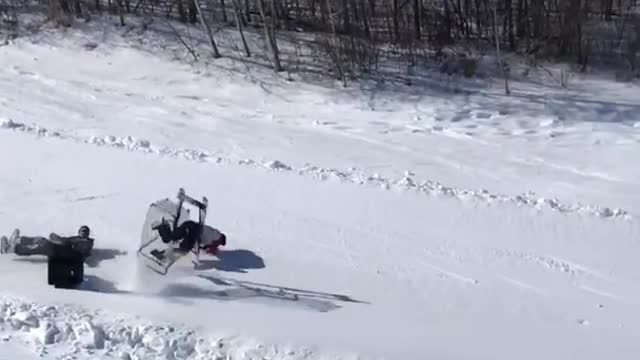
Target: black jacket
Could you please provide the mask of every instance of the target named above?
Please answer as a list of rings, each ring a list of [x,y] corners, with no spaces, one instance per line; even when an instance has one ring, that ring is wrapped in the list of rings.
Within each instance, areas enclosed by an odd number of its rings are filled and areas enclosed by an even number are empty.
[[[63,251],[67,251],[71,250],[75,252],[79,253],[85,257],[90,256],[93,249],[94,243],[94,239],[89,237],[71,236],[67,237],[63,237],[58,235],[52,232],[49,237],[50,242],[52,243],[54,248]]]

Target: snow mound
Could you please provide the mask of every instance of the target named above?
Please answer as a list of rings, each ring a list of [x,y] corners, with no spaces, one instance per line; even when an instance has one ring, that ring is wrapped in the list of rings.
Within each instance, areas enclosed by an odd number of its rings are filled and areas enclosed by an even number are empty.
[[[292,170],[292,168],[284,163],[277,160],[273,160],[275,161],[270,161],[264,164],[265,167],[274,170]]]
[[[551,127],[557,125],[558,123],[557,119],[549,118],[548,119],[544,119],[540,121],[539,126],[542,127]]]
[[[41,357],[49,355],[55,358],[73,358],[77,359],[98,358],[139,359],[272,359],[311,359],[322,358],[307,349],[291,349],[273,345],[264,345],[252,340],[233,337],[205,337],[190,329],[167,325],[148,323],[134,319],[68,305],[56,306],[39,304],[17,299],[5,298],[0,300],[0,338],[5,342],[14,342],[23,345]],[[336,359],[340,357],[330,356]]]
[[[22,131],[23,132],[35,134],[41,136],[46,136],[57,137],[61,135],[57,132],[52,132],[45,128],[38,126],[32,126],[17,122],[11,119],[3,119],[0,123],[0,128],[5,129]]]
[[[562,213],[575,213],[595,216],[601,218],[620,218],[626,220],[632,220],[631,213],[621,209],[581,204],[567,204],[563,203],[557,199],[547,199],[543,197],[539,197],[533,192],[528,192],[514,196],[492,193],[487,190],[458,189],[446,186],[438,182],[427,180],[417,184],[411,177],[406,176],[394,184],[397,186],[406,189],[412,189],[419,192],[436,196],[446,196],[456,198],[462,200],[472,200],[488,204],[497,203],[506,203],[513,204],[517,206],[530,207],[541,211],[546,210],[550,210]]]
[[[632,217],[628,211],[621,209],[588,204],[566,204],[557,199],[548,199],[537,196],[533,191],[517,195],[512,195],[493,193],[485,189],[477,190],[450,187],[433,180],[418,181],[413,178],[414,174],[407,170],[400,179],[394,179],[383,177],[378,174],[368,175],[353,168],[342,170],[331,168],[324,168],[306,164],[298,168],[277,160],[263,162],[252,159],[236,159],[214,156],[205,151],[194,149],[177,149],[166,147],[156,147],[150,141],[136,138],[131,136],[122,137],[112,136],[92,136],[88,138],[84,138],[73,135],[66,135],[37,126],[27,125],[10,120],[6,120],[1,123],[0,128],[13,130],[45,136],[51,136],[98,146],[105,146],[160,155],[175,157],[190,161],[232,164],[267,168],[272,170],[294,172],[302,176],[306,176],[323,181],[332,180],[357,184],[374,186],[387,190],[393,189],[406,190],[412,190],[424,194],[449,197],[464,201],[474,201],[487,204],[503,203],[532,208],[542,211],[549,210],[567,214],[574,213],[594,216],[601,218],[618,218],[631,221]]]
[[[152,152],[150,141],[137,139],[131,136],[123,138],[113,136],[109,136],[99,137],[93,136],[88,139],[84,142],[101,146],[107,146],[123,148],[129,150],[141,151],[148,152]]]
[[[12,121],[14,120],[8,119],[3,119],[1,123],[0,121],[0,128],[9,129],[13,129],[18,128],[23,126],[22,124]]]

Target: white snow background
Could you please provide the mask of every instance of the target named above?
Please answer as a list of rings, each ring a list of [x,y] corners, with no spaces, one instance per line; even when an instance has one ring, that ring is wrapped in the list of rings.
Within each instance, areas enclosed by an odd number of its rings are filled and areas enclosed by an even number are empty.
[[[454,93],[434,79],[413,87],[364,80],[344,88],[295,76],[291,82],[265,68],[227,59],[192,64],[178,43],[152,26],[145,34],[106,18],[64,30],[25,34],[0,47],[0,233],[8,235],[16,226],[26,235],[75,232],[79,225],[89,224],[96,239],[96,253],[87,265],[85,283],[77,290],[60,290],[46,285],[46,258],[3,255],[0,261],[0,359],[635,359],[640,351],[640,260],[638,213],[640,209],[640,87],[593,75],[573,78],[568,89],[559,89],[544,77],[512,82],[513,94],[505,97],[498,81],[459,82]],[[181,262],[164,278],[138,265],[135,254],[148,204],[175,195],[179,187],[210,199],[209,224],[227,233],[229,243],[218,257],[205,258],[203,268],[193,269],[188,261]]]

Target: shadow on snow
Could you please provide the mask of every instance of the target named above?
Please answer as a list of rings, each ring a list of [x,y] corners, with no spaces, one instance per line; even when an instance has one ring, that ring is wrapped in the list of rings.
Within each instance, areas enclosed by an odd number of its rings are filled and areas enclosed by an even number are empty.
[[[195,278],[199,284],[169,282],[176,280],[169,277],[160,277],[161,282],[165,280],[169,283],[160,290],[145,295],[159,296],[168,298],[176,302],[183,302],[189,299],[208,299],[222,301],[252,301],[269,305],[288,306],[319,312],[328,312],[341,308],[340,303],[352,303],[369,304],[366,302],[354,299],[347,295],[309,290],[270,284],[240,280],[211,274],[197,274],[198,270],[215,269],[226,272],[246,273],[248,269],[260,269],[265,268],[265,262],[260,256],[249,250],[243,249],[223,250],[218,253],[218,260],[203,260],[199,269],[194,270]],[[94,275],[87,275],[84,282],[77,290],[91,291],[116,294],[143,295],[135,292],[121,290],[112,282]],[[113,254],[105,253],[104,259]],[[183,279],[194,279],[190,275]]]
[[[198,275],[198,278],[208,281],[211,286],[198,286],[187,284],[170,284],[158,293],[162,296],[179,298],[205,298],[225,301],[242,300],[247,300],[251,299],[269,304],[299,307],[320,312],[328,312],[341,308],[340,302],[367,304],[367,302],[354,299],[346,295],[322,292],[239,280],[211,275]]]
[[[254,269],[261,269],[265,268],[265,264],[264,259],[252,251],[244,249],[234,249],[232,250],[219,250],[217,256],[218,260],[208,259],[201,260],[199,265],[195,270],[206,270],[215,269],[219,271],[243,273],[247,273],[247,270]]]

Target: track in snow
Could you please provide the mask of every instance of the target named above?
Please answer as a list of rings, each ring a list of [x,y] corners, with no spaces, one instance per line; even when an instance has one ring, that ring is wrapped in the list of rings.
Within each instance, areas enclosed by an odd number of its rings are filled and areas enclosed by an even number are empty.
[[[430,180],[416,181],[408,171],[403,178],[395,180],[384,177],[377,174],[369,175],[359,172],[354,168],[343,170],[324,168],[311,165],[295,168],[277,160],[267,161],[260,161],[253,159],[237,159],[209,154],[208,152],[194,149],[176,149],[164,147],[159,148],[154,146],[149,141],[130,137],[119,137],[110,135],[102,137],[94,136],[87,138],[64,134],[62,130],[52,131],[37,125],[28,125],[8,119],[0,122],[0,128],[24,132],[41,136],[51,136],[101,146],[105,146],[166,156],[182,158],[186,160],[213,163],[231,163],[248,166],[258,166],[278,171],[291,172],[321,180],[336,180],[363,185],[376,186],[385,189],[399,189],[412,191],[433,196],[443,196],[465,201],[472,201],[490,205],[507,203],[543,211],[553,211],[565,214],[577,213],[603,218],[631,220],[633,215],[622,209],[586,204],[567,204],[557,199],[547,199],[537,196],[532,191],[514,196],[494,193],[484,189],[480,190],[460,189],[446,186],[436,181]]]

